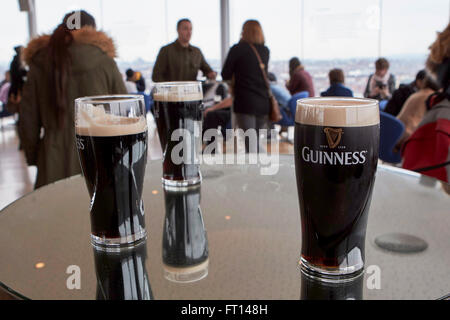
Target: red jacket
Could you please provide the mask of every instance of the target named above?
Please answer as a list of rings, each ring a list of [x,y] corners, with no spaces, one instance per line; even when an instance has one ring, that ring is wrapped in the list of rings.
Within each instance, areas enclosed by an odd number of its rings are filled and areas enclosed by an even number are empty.
[[[403,164],[403,168],[415,171],[425,175],[433,177],[448,183],[450,175],[450,101],[446,99],[431,108],[427,113],[417,129],[404,144],[402,150]]]

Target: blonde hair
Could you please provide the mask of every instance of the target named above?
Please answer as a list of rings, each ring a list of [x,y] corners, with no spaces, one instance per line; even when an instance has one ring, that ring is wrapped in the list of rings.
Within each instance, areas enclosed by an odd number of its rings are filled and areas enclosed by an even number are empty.
[[[435,73],[437,68],[446,58],[450,58],[450,23],[442,32],[438,32],[437,38],[434,43],[429,47],[430,51],[431,51],[426,64],[427,68],[433,73]]]
[[[241,39],[247,42],[254,44],[264,44],[265,40],[262,28],[260,24],[257,20],[247,20],[244,24],[242,30]]]

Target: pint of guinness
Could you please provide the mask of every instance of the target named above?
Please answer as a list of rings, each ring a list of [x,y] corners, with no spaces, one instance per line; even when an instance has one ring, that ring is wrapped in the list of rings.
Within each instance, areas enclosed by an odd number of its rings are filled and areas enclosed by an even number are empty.
[[[294,143],[296,175],[301,217],[302,233],[301,267],[303,271],[324,278],[336,280],[354,277],[363,271],[364,263],[366,226],[377,165],[379,144],[379,109],[377,100],[350,98],[311,98],[299,100],[297,106]]]
[[[157,124],[158,132],[163,153],[163,175],[162,180],[165,185],[176,187],[184,187],[197,184],[201,182],[201,177],[198,158],[201,151],[202,143],[201,137],[202,131],[202,105],[203,96],[201,82],[168,82],[166,83],[156,83],[153,96],[154,102],[154,116]]]
[[[94,245],[119,248],[135,243],[146,237],[144,214],[144,206],[142,198],[144,176],[147,159],[147,127],[145,115],[145,106],[143,100],[140,96],[108,96],[80,98],[76,100],[76,142],[81,167],[91,199],[90,207],[91,225],[91,239]]]

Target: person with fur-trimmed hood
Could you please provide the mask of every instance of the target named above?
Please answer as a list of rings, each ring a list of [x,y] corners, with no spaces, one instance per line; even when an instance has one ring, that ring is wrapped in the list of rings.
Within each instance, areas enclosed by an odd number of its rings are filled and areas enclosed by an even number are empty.
[[[94,18],[85,11],[75,11],[67,14],[60,25],[55,29],[52,35],[44,35],[30,41],[23,53],[24,59],[29,67],[29,71],[20,103],[19,112],[20,119],[19,128],[19,134],[28,165],[37,165],[36,188],[81,172],[75,143],[74,112],[74,100],[79,97],[99,95],[122,94],[127,92],[121,75],[115,62],[116,50],[112,39],[102,32],[97,30]],[[79,26],[73,26],[73,21],[79,21]],[[41,129],[44,129],[42,138]]]

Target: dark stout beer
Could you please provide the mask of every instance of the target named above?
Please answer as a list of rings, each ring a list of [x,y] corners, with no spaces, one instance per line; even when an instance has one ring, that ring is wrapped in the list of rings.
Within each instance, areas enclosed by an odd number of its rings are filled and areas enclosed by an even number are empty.
[[[202,94],[201,93],[185,94],[171,93],[167,95],[157,94],[154,95],[154,102],[155,106],[154,113],[161,145],[163,152],[163,180],[169,181],[189,181],[199,182],[201,178],[199,168],[199,163],[197,157],[201,150],[202,116]],[[181,129],[189,135],[180,137],[177,133],[181,133]],[[175,149],[177,145],[180,146],[180,142],[184,142],[184,147],[179,149]]]
[[[165,205],[166,211],[163,234],[163,261],[166,274],[176,281],[193,281],[206,276],[208,261],[208,243],[200,206],[200,186],[194,186],[182,191],[176,191],[165,188]]]
[[[145,236],[144,206],[142,199],[143,183],[147,158],[147,130],[145,118],[116,118],[112,124],[109,120],[101,120],[86,126],[81,126],[76,128],[77,147],[82,170],[91,199],[91,230],[94,237],[118,244],[126,240],[130,242],[137,240]],[[101,125],[102,121],[109,125]],[[116,239],[119,243],[115,243]]]
[[[302,226],[302,267],[320,273],[341,275],[353,273],[362,270],[364,262],[366,227],[378,158],[379,134],[379,119],[377,103],[370,100],[347,99],[334,101],[330,99],[311,99],[299,100],[295,128],[295,165]]]
[[[145,241],[135,247],[129,249],[116,252],[106,252],[102,250],[94,249],[95,266],[97,282],[96,300],[152,300],[153,297],[146,269],[147,247]]]

